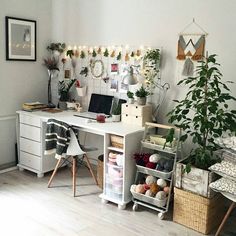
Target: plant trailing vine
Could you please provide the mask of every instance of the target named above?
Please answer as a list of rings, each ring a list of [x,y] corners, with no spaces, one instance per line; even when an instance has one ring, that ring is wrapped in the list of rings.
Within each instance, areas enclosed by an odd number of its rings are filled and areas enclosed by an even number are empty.
[[[157,76],[159,72],[160,56],[160,50],[158,49],[149,49],[145,54],[143,59],[144,63],[144,77],[146,78],[148,86],[154,87],[155,81],[154,81],[156,76]]]
[[[180,101],[178,100],[173,100],[178,104],[168,114],[170,123],[171,122],[184,131],[184,133],[179,140],[183,142],[190,138],[196,147],[192,149],[187,159],[186,172],[190,172],[192,165],[202,169],[208,169],[216,160],[213,156],[213,152],[220,148],[215,141],[215,138],[219,138],[225,133],[229,132],[235,135],[236,129],[236,110],[230,110],[228,104],[229,100],[236,101],[236,98],[230,95],[230,90],[226,84],[222,82],[222,75],[219,69],[218,70],[219,65],[216,61],[216,55],[211,55],[198,63],[200,64],[197,68],[196,73],[197,73],[196,77],[189,77],[182,80],[177,85],[183,84],[189,86],[189,90],[184,99]],[[173,141],[173,132],[169,141]]]

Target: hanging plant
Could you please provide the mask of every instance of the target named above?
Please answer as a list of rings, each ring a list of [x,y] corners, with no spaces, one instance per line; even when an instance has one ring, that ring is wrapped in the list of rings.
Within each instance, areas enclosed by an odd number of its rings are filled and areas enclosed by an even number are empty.
[[[96,49],[93,49],[92,56],[92,57],[96,57],[97,55],[97,54],[95,50]]]
[[[134,55],[136,54],[132,51],[130,55],[132,57],[136,56]]]
[[[115,58],[115,50],[113,50],[110,56],[113,58],[114,56]]]
[[[84,51],[82,49],[80,56],[81,59],[84,59],[86,56]]]
[[[109,56],[109,52],[107,48],[106,47],[104,54],[105,57],[108,57]]]
[[[129,59],[129,54],[127,53],[126,52],[125,59],[126,62],[129,61],[130,57]]]
[[[119,52],[116,59],[119,60],[121,60],[121,55],[122,57],[121,52]]]
[[[64,43],[51,43],[47,48],[47,50],[52,51],[58,51],[60,54],[63,53],[66,47],[66,44]]]
[[[86,78],[88,75],[88,67],[82,67],[82,70],[80,71],[80,75],[84,75]]]
[[[136,54],[138,57],[141,56],[141,51],[139,50],[137,50]]]
[[[73,50],[67,50],[66,55],[70,57],[72,60],[72,56],[74,56],[74,54]]]

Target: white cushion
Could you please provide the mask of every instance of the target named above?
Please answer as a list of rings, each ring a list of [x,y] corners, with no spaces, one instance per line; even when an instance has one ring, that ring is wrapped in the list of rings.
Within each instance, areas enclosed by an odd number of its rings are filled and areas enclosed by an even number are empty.
[[[210,188],[211,188],[215,191],[220,192],[224,192],[229,193],[236,196],[236,182],[230,179],[228,179],[223,177],[214,182],[210,183]]]

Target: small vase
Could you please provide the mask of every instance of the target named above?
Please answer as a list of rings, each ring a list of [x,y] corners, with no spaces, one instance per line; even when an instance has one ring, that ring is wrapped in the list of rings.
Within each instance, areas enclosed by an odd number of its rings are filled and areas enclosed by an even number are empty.
[[[128,102],[129,104],[133,104],[134,102],[134,98],[128,98]]]
[[[81,96],[82,97],[86,95],[87,86],[83,86],[85,87],[76,87],[76,89],[78,96]]]
[[[112,121],[115,122],[120,122],[121,118],[121,115],[112,115]]]
[[[137,97],[137,101],[138,105],[146,105],[146,97]]]

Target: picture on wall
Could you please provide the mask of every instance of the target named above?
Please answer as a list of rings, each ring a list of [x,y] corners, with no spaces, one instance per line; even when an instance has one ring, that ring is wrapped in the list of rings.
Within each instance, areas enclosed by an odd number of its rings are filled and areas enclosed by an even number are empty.
[[[112,63],[111,66],[111,74],[118,74],[119,72],[119,67],[118,63]]]
[[[116,79],[112,79],[111,81],[110,90],[116,92],[118,91],[118,80]]]
[[[36,61],[36,21],[32,20],[23,19],[19,18],[15,18],[6,16],[5,18],[6,30],[6,60],[10,60],[31,61]]]

